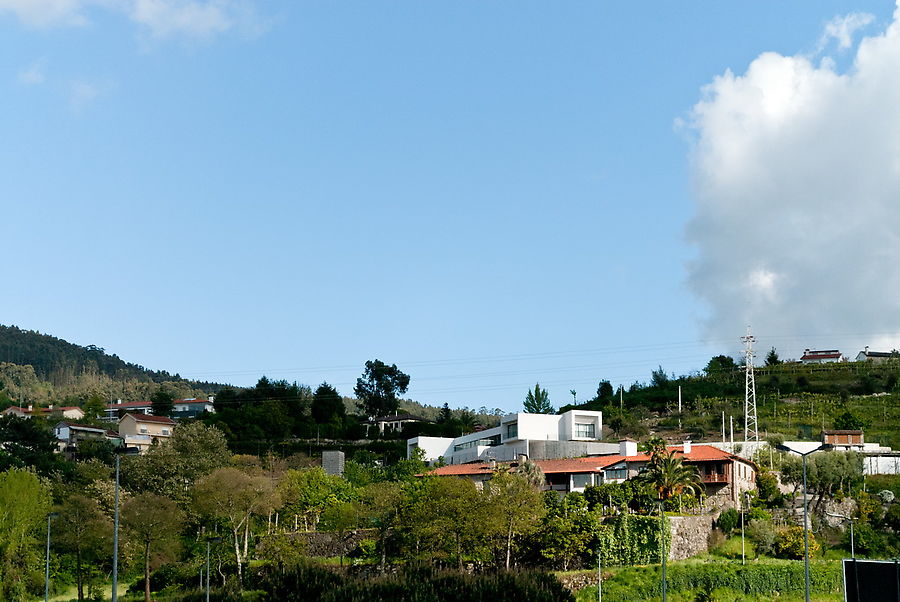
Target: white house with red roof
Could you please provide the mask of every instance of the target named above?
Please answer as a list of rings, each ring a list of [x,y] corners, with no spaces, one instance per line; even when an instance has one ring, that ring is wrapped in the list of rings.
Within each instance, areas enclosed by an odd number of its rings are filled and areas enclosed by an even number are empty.
[[[186,418],[193,418],[206,412],[215,413],[214,399],[211,395],[208,399],[189,398],[173,400],[173,408],[172,415],[175,419]],[[141,401],[125,402],[118,400],[114,403],[107,404],[106,409],[105,420],[112,421],[117,421],[127,413],[153,415],[152,403],[148,401]]]
[[[620,482],[637,476],[650,460],[648,454],[638,453],[636,442],[626,439],[619,442],[619,453],[597,456],[549,460],[534,460],[535,464],[540,467],[546,478],[546,489],[565,493],[584,490],[587,486]],[[683,445],[668,446],[669,450],[686,463],[697,467],[706,490],[707,504],[713,506],[737,505],[743,492],[755,489],[757,466],[751,461],[709,445],[695,445],[686,440]],[[495,462],[475,462],[466,464],[442,466],[426,474],[440,476],[453,476],[469,478],[480,484],[491,479],[497,466]],[[524,460],[524,456],[511,465],[512,472]]]
[[[30,418],[35,415],[48,417],[54,414],[61,414],[63,418],[71,420],[78,420],[83,419],[85,415],[82,409],[76,406],[55,406],[51,404],[47,407],[39,407],[35,408],[32,404],[25,407],[12,406],[3,410],[0,414],[5,415],[14,415],[23,418]]]
[[[845,361],[840,351],[838,350],[814,350],[806,349],[800,359],[800,362],[806,364],[814,364],[835,363]]]

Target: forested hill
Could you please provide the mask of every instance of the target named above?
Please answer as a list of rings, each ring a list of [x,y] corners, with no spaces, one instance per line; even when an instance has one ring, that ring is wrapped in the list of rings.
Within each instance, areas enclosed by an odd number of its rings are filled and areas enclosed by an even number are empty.
[[[0,325],[0,363],[6,363],[32,366],[36,377],[57,387],[70,387],[85,375],[104,377],[116,382],[135,381],[159,383],[184,381],[178,374],[173,375],[165,371],[153,371],[136,364],[126,362],[114,354],[107,354],[104,349],[93,345],[82,346],[71,343],[53,336],[12,326]],[[222,386],[215,383],[189,382],[193,387],[210,391],[218,390]]]

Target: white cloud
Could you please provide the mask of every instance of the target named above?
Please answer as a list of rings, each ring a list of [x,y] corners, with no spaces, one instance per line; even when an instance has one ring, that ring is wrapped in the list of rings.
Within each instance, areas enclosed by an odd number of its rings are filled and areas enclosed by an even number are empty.
[[[79,26],[89,23],[88,14],[92,8],[105,10],[123,14],[155,38],[167,38],[175,36],[206,38],[234,30],[256,34],[263,29],[262,21],[256,13],[254,0],[0,0],[0,14],[13,13],[25,24],[34,27]]]
[[[847,49],[851,47],[854,34],[859,30],[868,25],[874,21],[874,16],[867,13],[851,13],[844,16],[836,16],[826,25],[819,44],[820,51],[825,48],[832,39],[836,40],[840,49]]]
[[[75,81],[70,85],[69,96],[69,103],[70,107],[74,112],[79,113],[83,111],[96,101],[97,98],[107,90],[110,86],[102,86],[97,84],[84,81]]]
[[[87,0],[0,0],[0,14],[8,12],[15,14],[24,24],[34,27],[47,27],[59,25],[84,25],[87,21],[84,12],[85,7],[91,3]]]
[[[764,344],[764,336],[794,337],[791,344],[802,351],[807,334],[835,335],[835,340],[821,342],[828,346],[845,345],[844,353],[854,355],[864,344],[900,347],[897,318],[900,312],[900,153],[900,7],[885,31],[862,39],[849,72],[836,73],[833,61],[823,59],[817,67],[807,57],[762,53],[740,75],[725,71],[704,89],[702,99],[693,108],[688,126],[695,137],[691,157],[696,212],[686,234],[698,253],[689,267],[688,282],[694,292],[709,305],[706,336],[736,339],[750,323]],[[835,27],[834,34],[842,47],[853,27]]]
[[[41,60],[31,64],[31,65],[19,73],[18,78],[19,82],[25,85],[38,85],[44,83],[45,79],[45,61]]]

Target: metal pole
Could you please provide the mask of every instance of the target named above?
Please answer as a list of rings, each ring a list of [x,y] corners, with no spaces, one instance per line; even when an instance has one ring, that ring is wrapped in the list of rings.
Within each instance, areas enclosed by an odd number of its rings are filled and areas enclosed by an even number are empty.
[[[802,454],[803,491],[804,513],[804,565],[805,587],[805,602],[810,602],[810,583],[809,560],[808,527],[808,511],[807,488],[807,454]]]
[[[741,535],[742,565],[746,564],[745,563],[745,538],[744,519],[744,515],[743,504],[741,503],[740,513],[741,521]]]
[[[851,543],[851,559],[855,561],[855,552],[854,539],[853,520],[851,517],[849,520],[850,531]]]
[[[600,550],[598,548],[598,602],[602,602],[602,555]]]
[[[118,538],[119,516],[119,481],[120,455],[116,453],[115,462],[115,479],[114,512],[113,564],[112,571],[112,602],[117,602],[118,563]]]
[[[663,502],[660,500],[660,529],[661,551],[662,584],[662,601],[667,602],[667,589],[666,566],[667,552],[665,542],[665,520]]]
[[[210,596],[210,542],[207,538],[206,563],[206,602],[209,602]]]
[[[46,549],[45,572],[45,593],[44,598],[45,602],[48,602],[49,598],[49,580],[50,558],[51,528],[51,521],[55,514],[56,513],[49,513],[47,520],[47,530]]]

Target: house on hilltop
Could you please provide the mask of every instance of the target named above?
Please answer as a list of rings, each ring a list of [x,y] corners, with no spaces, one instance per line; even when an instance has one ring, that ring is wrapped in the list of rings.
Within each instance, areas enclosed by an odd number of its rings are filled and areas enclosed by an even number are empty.
[[[25,407],[12,406],[3,410],[0,414],[5,415],[13,415],[22,418],[30,418],[35,415],[49,417],[55,414],[61,414],[63,418],[71,420],[78,420],[83,419],[85,415],[81,408],[74,406],[55,406],[51,404],[47,407],[35,407],[29,404]]]
[[[175,421],[167,417],[127,413],[118,421],[118,431],[126,446],[138,448],[141,454],[146,453],[155,442],[164,442],[171,437],[175,426]]]
[[[407,458],[412,457],[412,453],[418,448],[424,452],[426,461],[434,462],[441,458],[449,464],[461,464],[478,460],[512,461],[523,454],[533,459],[547,459],[580,456],[589,454],[614,453],[618,448],[617,444],[600,442],[602,427],[602,411],[571,410],[559,415],[520,413],[510,414],[502,417],[499,426],[460,436],[456,438],[421,436],[407,440]]]
[[[836,363],[845,361],[839,350],[814,350],[806,349],[800,359],[800,362],[806,364],[813,364]]]
[[[856,355],[855,361],[860,362],[866,361],[878,364],[883,363],[893,358],[897,358],[900,359],[900,355],[895,352],[884,352],[870,351],[867,345],[862,352],[861,350],[857,356]]]
[[[58,441],[58,448],[60,452],[65,454],[70,459],[77,453],[79,445],[86,441],[110,441],[113,445],[118,446],[122,444],[122,439],[118,433],[109,430],[105,428],[71,423],[66,421],[61,421],[54,428],[54,433]]]
[[[619,483],[637,476],[650,460],[648,454],[638,453],[636,442],[627,439],[620,441],[619,453],[599,456],[548,460],[534,460],[535,464],[544,472],[546,483],[545,489],[561,493],[582,492],[589,486],[607,483]],[[708,445],[695,445],[686,440],[683,445],[667,446],[676,456],[682,458],[685,464],[696,466],[705,486],[708,505],[724,507],[738,504],[744,491],[755,490],[758,467],[751,461]],[[443,466],[427,473],[436,476],[453,476],[471,479],[481,486],[492,477],[497,464],[492,461]],[[513,473],[525,459],[524,455],[510,466]]]

